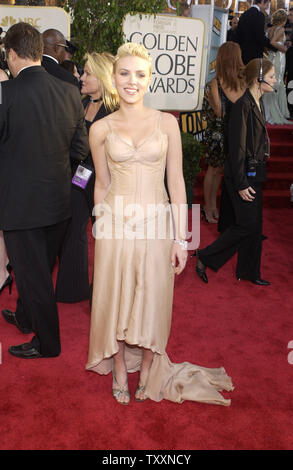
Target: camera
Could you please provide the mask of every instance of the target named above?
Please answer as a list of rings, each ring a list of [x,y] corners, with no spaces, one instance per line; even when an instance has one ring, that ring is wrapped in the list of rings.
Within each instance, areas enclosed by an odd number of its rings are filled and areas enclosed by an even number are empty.
[[[254,158],[249,158],[247,164],[247,176],[250,177],[255,177],[256,175],[256,171],[258,163],[256,159]]]

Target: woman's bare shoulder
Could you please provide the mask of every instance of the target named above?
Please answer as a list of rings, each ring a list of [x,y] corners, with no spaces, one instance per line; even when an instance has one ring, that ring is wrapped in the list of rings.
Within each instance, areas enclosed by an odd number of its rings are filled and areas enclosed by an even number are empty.
[[[177,119],[174,114],[173,114],[169,112],[161,112],[161,117],[163,125],[164,124],[169,124],[174,125],[179,122],[177,120]]]
[[[96,121],[91,125],[90,130],[90,134],[95,135],[99,135],[102,137],[106,135],[109,131],[110,130],[109,115],[103,118]]]
[[[167,112],[161,112],[161,128],[164,133],[169,134],[167,133],[174,134],[174,132],[178,130],[179,127],[177,118],[176,118],[174,114]]]

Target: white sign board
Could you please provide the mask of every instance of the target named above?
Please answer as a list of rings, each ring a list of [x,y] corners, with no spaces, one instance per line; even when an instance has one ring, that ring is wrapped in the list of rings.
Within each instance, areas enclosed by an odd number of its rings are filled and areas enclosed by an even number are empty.
[[[152,80],[149,93],[145,95],[145,105],[164,110],[192,110],[198,106],[201,80],[201,76],[204,71],[202,65],[205,25],[201,19],[194,18],[178,17],[171,15],[138,15],[126,15],[123,25],[123,29],[127,41],[143,44],[148,51],[152,59]]]
[[[30,24],[36,28],[41,33],[48,29],[56,29],[63,33],[64,37],[70,40],[70,15],[61,8],[55,7],[33,7],[6,5],[0,5],[0,25],[5,32],[14,24],[20,22],[25,22]]]

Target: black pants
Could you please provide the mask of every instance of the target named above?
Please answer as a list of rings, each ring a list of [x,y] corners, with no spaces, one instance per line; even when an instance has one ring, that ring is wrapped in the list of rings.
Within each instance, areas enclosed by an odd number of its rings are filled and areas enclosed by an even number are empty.
[[[218,231],[221,233],[225,231],[228,227],[234,224],[235,224],[235,217],[233,205],[228,191],[226,185],[225,178],[223,178],[222,183],[221,195],[220,200],[220,204],[218,224]]]
[[[262,244],[262,184],[257,182],[249,182],[256,192],[255,199],[251,202],[247,202],[242,200],[237,191],[234,190],[231,180],[227,178],[225,181],[227,190],[233,206],[235,217],[235,222],[224,231],[215,242],[198,252],[199,258],[203,264],[216,271],[223,265],[238,251],[238,258],[236,272],[236,276],[243,279],[252,280],[260,278],[260,268]]]
[[[52,277],[52,271],[63,241],[69,221],[67,220],[51,226],[25,230],[4,231],[4,237],[8,255],[14,271],[19,297],[17,302],[16,317],[20,325],[33,330],[36,336],[32,340],[32,344],[40,351],[42,355],[47,357],[60,355],[61,350],[58,313]]]
[[[58,274],[56,284],[56,297],[58,302],[78,302],[89,299],[90,291],[88,265],[88,245],[87,230],[88,222],[91,214],[85,192],[77,188],[72,187],[72,216],[60,254],[59,259],[59,263]]]

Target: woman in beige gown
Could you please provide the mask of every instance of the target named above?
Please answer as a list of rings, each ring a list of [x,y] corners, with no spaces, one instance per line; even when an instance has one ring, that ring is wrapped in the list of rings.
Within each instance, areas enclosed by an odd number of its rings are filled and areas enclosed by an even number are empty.
[[[113,396],[120,404],[128,404],[130,400],[127,376],[128,372],[140,371],[139,383],[135,393],[135,401],[168,399],[180,403],[186,399],[229,406],[230,400],[224,398],[218,391],[234,389],[223,368],[209,369],[188,363],[176,364],[171,363],[165,351],[171,326],[174,274],[181,274],[187,260],[186,237],[186,199],[183,175],[180,132],[175,116],[143,106],[143,98],[151,79],[151,62],[145,47],[129,42],[119,48],[114,65],[113,76],[114,84],[120,100],[119,110],[92,125],[90,132],[90,145],[96,171],[95,194],[96,214],[95,233],[95,266],[88,362],[85,369],[102,374],[113,373]],[[172,208],[172,216],[164,184],[165,167]],[[176,210],[181,205],[185,207],[183,211]]]
[[[286,65],[286,54],[287,48],[285,44],[286,37],[284,28],[287,21],[287,12],[283,9],[279,9],[273,13],[271,20],[273,26],[268,29],[267,34],[271,44],[273,46],[278,50],[274,51],[270,50],[267,53],[267,58],[271,61],[274,66],[275,72],[276,82],[274,86],[275,93],[265,93],[262,99],[265,111],[266,122],[270,124],[282,125],[285,124],[293,124],[288,118],[290,117],[288,106],[286,91],[286,87],[284,81],[284,76]]]

